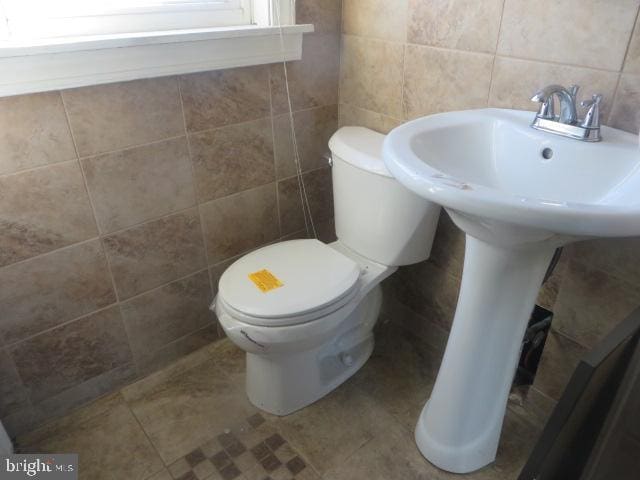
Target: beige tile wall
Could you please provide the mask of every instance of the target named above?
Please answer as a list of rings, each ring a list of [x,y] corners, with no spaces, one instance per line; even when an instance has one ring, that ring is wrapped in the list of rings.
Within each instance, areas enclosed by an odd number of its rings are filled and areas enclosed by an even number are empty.
[[[535,110],[529,99],[536,89],[549,83],[580,83],[584,97],[597,92],[604,94],[604,123],[635,133],[640,129],[640,0],[603,1],[599,0],[543,0],[535,2],[524,0],[385,0],[344,0],[339,124],[360,124],[385,133],[403,121],[438,112],[491,106]],[[538,303],[555,311],[554,328],[544,354],[535,387],[545,395],[557,400],[580,356],[640,303],[640,243],[639,239],[586,241],[567,247],[557,271],[542,290]],[[464,237],[443,214],[430,261],[402,269],[387,282],[391,295],[423,320],[410,319],[409,326],[435,344],[446,339],[456,304],[464,254]]]
[[[103,85],[0,99],[0,418],[12,433],[18,433],[118,387],[220,337],[216,321],[208,307],[217,289],[217,280],[233,257],[270,242],[303,235],[304,226],[293,160],[282,65],[267,65]],[[329,137],[337,129],[341,0],[298,0],[298,22],[316,24],[316,33],[304,36],[303,59],[288,66],[303,171],[314,216],[326,238],[332,237],[331,180],[324,158]]]

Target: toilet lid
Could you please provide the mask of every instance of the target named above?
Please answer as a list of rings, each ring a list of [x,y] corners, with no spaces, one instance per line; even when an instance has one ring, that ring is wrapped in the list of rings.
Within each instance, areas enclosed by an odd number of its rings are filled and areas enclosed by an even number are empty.
[[[243,315],[243,321],[260,325],[273,326],[290,325],[310,320],[308,313],[325,309],[343,300],[348,301],[356,288],[359,275],[359,268],[357,263],[330,247],[317,240],[292,240],[265,247],[246,255],[231,265],[223,274],[219,283],[219,296],[227,306]]]

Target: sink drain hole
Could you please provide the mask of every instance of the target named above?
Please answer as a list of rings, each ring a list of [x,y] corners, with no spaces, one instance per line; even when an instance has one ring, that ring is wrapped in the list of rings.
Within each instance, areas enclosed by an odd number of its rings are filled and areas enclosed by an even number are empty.
[[[542,157],[547,160],[552,158],[554,153],[552,149],[547,147],[548,148],[544,148],[541,153]]]

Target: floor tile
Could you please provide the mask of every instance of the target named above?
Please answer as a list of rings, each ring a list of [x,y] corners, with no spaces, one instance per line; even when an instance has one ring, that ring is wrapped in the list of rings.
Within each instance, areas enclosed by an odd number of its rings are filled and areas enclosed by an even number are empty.
[[[274,421],[265,420],[256,426],[251,424],[255,414],[238,420],[231,428],[226,428],[201,445],[169,465],[172,478],[182,480],[190,479],[205,480],[263,480],[268,477],[274,480],[291,480],[295,474],[300,478],[317,478],[307,473],[312,470],[299,452],[276,430]]]
[[[436,478],[436,469],[426,462],[420,454],[410,433],[398,426],[392,426],[383,434],[378,435],[352,455],[344,463],[333,464],[332,468],[322,477],[328,480],[345,480],[358,479],[377,480],[398,479],[407,480]]]
[[[145,379],[124,389],[123,394],[138,419],[165,462],[170,463],[185,455],[212,438],[217,433],[255,412],[246,399],[243,391],[218,369],[214,361],[209,359],[195,367],[175,375]]]
[[[534,446],[541,432],[539,427],[533,425],[512,412],[507,411],[503,426],[501,439],[497,454],[496,460],[493,465],[486,468],[485,478],[489,479],[502,480],[515,479],[524,465]]]
[[[256,410],[246,399],[244,383],[245,358],[243,352],[227,339],[205,347],[123,389],[121,393],[104,397],[70,415],[21,438],[18,445],[23,451],[78,452],[81,456],[81,479],[200,480],[350,480],[368,479],[483,480],[514,480],[539,436],[540,425],[531,423],[525,410],[508,409],[496,461],[483,469],[464,476],[447,473],[430,464],[417,449],[413,436],[414,424],[433,383],[441,356],[394,324],[381,324],[376,331],[377,343],[372,357],[362,370],[340,387],[316,403],[286,417],[278,417]]]
[[[19,445],[22,451],[45,453],[79,453],[79,478],[96,480],[120,478],[143,480],[164,468],[162,462],[141,427],[120,395],[114,395],[95,403],[74,415],[52,424],[21,439]]]
[[[371,358],[352,380],[355,385],[374,399],[407,428],[412,429],[430,393],[438,371],[441,356],[413,336],[392,323],[381,327],[376,333],[376,344]]]
[[[164,469],[163,470],[153,475],[147,479],[145,480],[173,480],[168,470]]]
[[[217,366],[229,376],[233,378],[244,386],[245,371],[246,363],[246,353],[228,339],[224,339],[209,346],[209,351]]]
[[[291,415],[278,419],[275,423],[284,436],[296,446],[321,475],[332,465],[339,464],[363,445],[372,439],[376,433],[384,431],[391,424],[395,424],[393,417],[352,383],[348,382],[321,400]]]

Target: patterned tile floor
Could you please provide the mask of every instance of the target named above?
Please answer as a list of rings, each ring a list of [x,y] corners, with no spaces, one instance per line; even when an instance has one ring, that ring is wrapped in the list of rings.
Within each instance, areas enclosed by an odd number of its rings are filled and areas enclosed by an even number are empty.
[[[143,379],[20,438],[17,445],[23,452],[80,453],[80,480],[374,480],[515,479],[539,433],[539,426],[524,409],[509,409],[505,421],[500,449],[495,463],[470,475],[452,475],[435,468],[420,455],[413,439],[414,423],[431,390],[442,356],[397,328],[381,325],[373,356],[356,375],[325,398],[289,416],[277,417],[261,412],[248,402],[244,390],[244,354],[226,340],[208,346]]]
[[[278,433],[273,433],[273,429],[269,428],[263,415],[256,413],[232,430],[228,429],[211,440],[200,446],[168,466],[169,471],[175,480],[204,480],[220,478],[224,480],[233,480],[239,477],[248,480],[289,480],[314,478],[306,463],[297,451]]]

